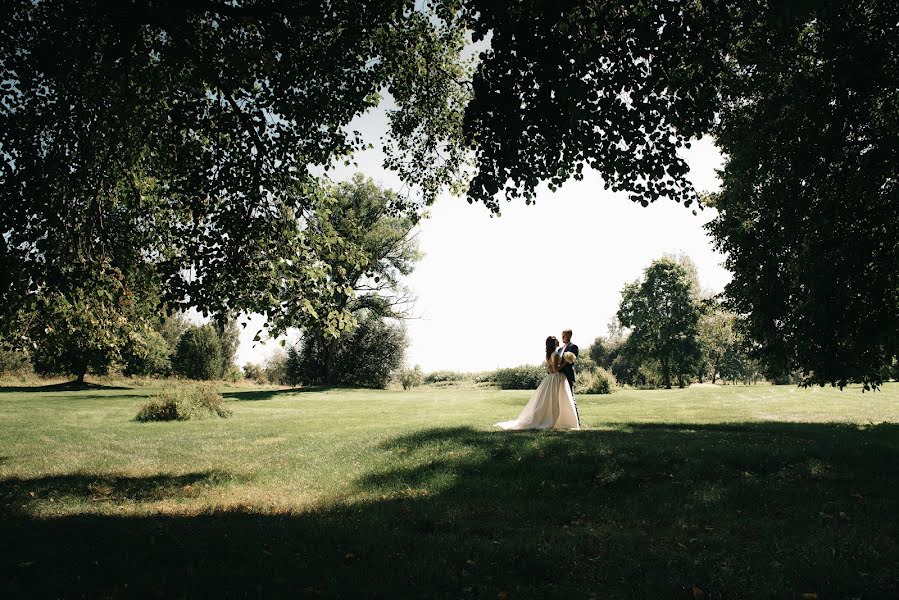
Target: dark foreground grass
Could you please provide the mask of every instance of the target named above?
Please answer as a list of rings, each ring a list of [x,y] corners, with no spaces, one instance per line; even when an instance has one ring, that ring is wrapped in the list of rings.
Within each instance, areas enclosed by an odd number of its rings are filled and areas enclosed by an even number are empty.
[[[738,415],[752,389],[715,390],[714,419],[694,405],[690,423],[677,418],[691,407],[690,390],[669,394],[582,398],[581,408],[592,429],[569,433],[495,432],[488,425],[519,405],[522,394],[466,391],[437,413],[428,394],[328,392],[248,396],[232,403],[235,422],[137,425],[113,425],[119,402],[124,416],[139,397],[82,399],[83,419],[93,414],[99,441],[86,442],[67,429],[42,428],[5,403],[4,427],[19,422],[59,464],[49,466],[21,454],[28,441],[6,429],[0,440],[0,541],[0,597],[231,596],[394,597],[801,598],[890,598],[899,596],[899,425],[891,423],[778,422],[772,387],[763,410],[769,421],[719,422],[729,412]],[[781,403],[785,414],[827,416],[805,406],[822,398],[796,398],[791,387]],[[90,443],[97,454],[113,454],[95,462],[59,457],[78,443]],[[288,440],[259,453],[235,439],[270,440],[277,430]],[[143,437],[164,436],[183,433],[179,449],[155,447]],[[846,402],[880,402],[877,414],[890,416],[895,407],[881,398],[846,396]],[[659,416],[668,405],[681,407],[667,422],[642,422],[647,412]],[[132,440],[137,468],[129,468],[122,440]],[[277,459],[303,450],[318,454],[284,464]],[[712,402],[711,391],[695,391],[693,402]],[[204,455],[217,438],[221,450],[218,458]],[[628,397],[636,419],[622,422]],[[319,426],[297,423],[317,413]],[[281,498],[295,490],[299,499],[292,505]],[[330,451],[320,436],[330,436],[338,450]],[[269,468],[255,466],[262,456],[271,457]],[[155,464],[141,454],[162,452]],[[408,424],[394,422],[397,414],[408,414]],[[277,497],[270,506],[261,500],[267,493]],[[237,504],[221,501],[233,495],[244,499]],[[35,411],[53,411],[38,401]]]

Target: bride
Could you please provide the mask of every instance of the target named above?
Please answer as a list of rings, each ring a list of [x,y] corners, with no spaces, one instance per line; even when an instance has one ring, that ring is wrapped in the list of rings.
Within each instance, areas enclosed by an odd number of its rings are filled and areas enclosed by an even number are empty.
[[[580,429],[571,389],[566,377],[560,370],[564,364],[563,358],[556,353],[559,343],[553,335],[546,339],[546,358],[545,363],[547,374],[516,419],[495,424],[504,429]]]

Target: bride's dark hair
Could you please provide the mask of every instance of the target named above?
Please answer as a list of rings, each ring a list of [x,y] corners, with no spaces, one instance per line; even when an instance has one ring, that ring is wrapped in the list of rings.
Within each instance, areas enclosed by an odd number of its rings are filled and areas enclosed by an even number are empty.
[[[559,344],[557,338],[554,336],[549,336],[546,340],[545,347],[546,345],[546,359],[548,360],[558,346]]]

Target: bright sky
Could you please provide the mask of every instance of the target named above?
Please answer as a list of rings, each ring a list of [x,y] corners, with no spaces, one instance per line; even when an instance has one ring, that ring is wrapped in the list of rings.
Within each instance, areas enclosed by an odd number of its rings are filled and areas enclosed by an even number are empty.
[[[583,348],[607,331],[607,325],[617,310],[623,285],[639,277],[650,262],[666,253],[686,253],[696,264],[702,289],[720,291],[731,278],[702,226],[715,216],[709,207],[694,216],[691,210],[664,198],[646,208],[631,202],[625,194],[605,191],[597,174],[586,170],[583,182],[571,181],[554,194],[544,187],[538,191],[536,205],[526,206],[523,201],[503,204],[501,217],[493,219],[482,205],[469,205],[463,198],[443,197],[430,209],[431,217],[419,226],[419,244],[425,256],[407,282],[417,298],[414,313],[420,317],[407,323],[410,346],[407,351],[407,365],[420,365],[425,372],[443,369],[474,371],[541,362],[545,338],[567,328],[573,329],[573,341]],[[696,143],[685,155],[691,168],[690,176],[700,192],[718,188],[715,169],[721,167],[722,156],[708,138]],[[372,150],[357,156],[358,167],[338,170],[334,178],[343,181],[359,170],[383,186],[400,187],[397,177],[381,168],[381,152]],[[280,346],[251,342],[262,321],[257,315],[244,330],[236,363],[261,362]],[[376,140],[387,130],[383,111],[375,111],[352,124],[369,139]]]

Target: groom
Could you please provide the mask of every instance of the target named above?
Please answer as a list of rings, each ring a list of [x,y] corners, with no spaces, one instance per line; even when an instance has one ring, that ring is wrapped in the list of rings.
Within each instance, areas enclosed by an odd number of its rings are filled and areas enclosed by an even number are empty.
[[[564,329],[561,334],[562,342],[558,351],[560,357],[566,352],[571,352],[577,357],[579,350],[576,344],[571,343],[572,329]],[[575,374],[574,365],[563,361],[564,366],[559,370],[567,377],[572,393],[572,397],[574,400],[574,386],[576,379]],[[574,401],[575,409],[579,424],[580,420],[576,400]]]

